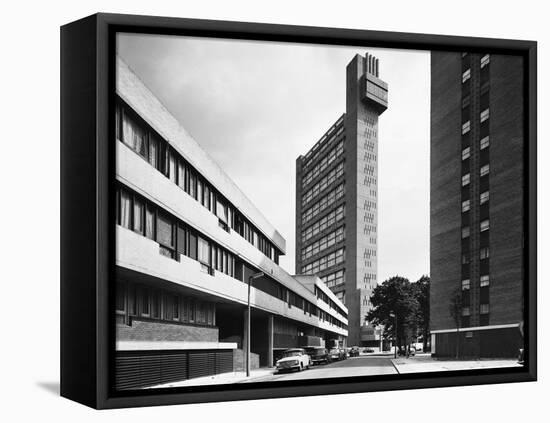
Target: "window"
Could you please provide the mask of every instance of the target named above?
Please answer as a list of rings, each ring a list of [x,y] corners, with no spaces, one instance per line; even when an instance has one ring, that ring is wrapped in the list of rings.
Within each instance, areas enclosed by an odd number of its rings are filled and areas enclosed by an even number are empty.
[[[147,316],[149,316],[150,312],[150,296],[149,289],[147,288],[143,288],[141,292],[142,297],[141,300],[141,314]]]
[[[489,110],[488,108],[484,110],[480,113],[480,122],[483,122],[489,119]]]
[[[344,273],[343,269],[338,271],[327,275],[320,278],[322,282],[326,284],[329,288],[343,284],[345,281],[344,277]]]
[[[470,200],[466,200],[462,202],[462,212],[465,212],[470,210]]]
[[[461,312],[462,316],[470,316],[470,308],[468,307],[463,307]]]
[[[489,275],[482,275],[480,278],[480,287],[490,286],[489,285],[490,282]]]
[[[160,250],[161,254],[171,257],[173,257],[174,240],[173,233],[173,225],[171,221],[167,218],[158,214],[157,219],[157,241],[161,246]]]
[[[115,306],[117,313],[118,311],[125,312],[126,307],[125,306],[125,300],[126,294],[125,285],[118,283],[117,282],[116,287]]]
[[[469,290],[470,288],[470,280],[468,279],[464,279],[463,281],[462,279],[461,286],[463,291],[465,290]]]
[[[178,161],[178,186],[183,189],[185,189],[185,169],[184,165],[182,161]]]
[[[489,230],[489,219],[487,219],[480,222],[480,232],[483,232]]]
[[[190,196],[196,199],[196,176],[189,168],[189,192],[188,192]]]
[[[199,179],[197,183],[197,199],[198,201],[202,206],[203,202],[203,184],[201,180]]]
[[[191,233],[189,235],[189,242],[187,254],[191,259],[197,260],[197,237],[195,234]]]
[[[207,184],[205,182],[204,187],[204,193],[203,204],[209,211],[210,209],[210,190]]]
[[[470,173],[468,173],[462,176],[462,186],[465,186],[469,184],[470,182]]]
[[[177,168],[176,159],[175,155],[171,152],[169,155],[169,178],[175,185],[177,182]]]
[[[216,213],[217,217],[225,223],[227,224],[227,208],[218,198],[216,205]]]
[[[465,337],[468,338],[473,338],[473,333],[472,331],[468,331],[465,333]]]
[[[149,162],[154,168],[158,168],[158,141],[154,136],[150,136],[149,143],[149,149],[148,160]]]
[[[137,233],[144,234],[144,212],[145,206],[142,200],[135,198],[134,201],[133,227],[134,231],[139,232]]]
[[[154,211],[149,205],[146,209],[146,219],[145,223],[146,231],[146,237],[150,239],[155,239],[155,218]]]
[[[318,272],[336,265],[344,261],[344,249],[339,249],[309,264],[302,267],[302,274],[314,274]]]
[[[201,264],[202,270],[209,271],[210,269],[210,247],[209,242],[198,236],[198,260]]]
[[[468,226],[462,228],[462,237],[463,239],[469,237],[470,235],[470,227]]]
[[[487,148],[489,145],[489,136],[484,136],[480,141],[480,150]]]
[[[154,291],[152,296],[151,307],[151,313],[153,318],[160,318],[161,302],[161,297],[158,291]]]
[[[137,296],[136,287],[133,285],[128,285],[127,288],[127,293],[128,297],[127,301],[128,309],[128,314],[131,315],[136,315],[137,313]]]
[[[480,168],[480,176],[484,176],[489,174],[489,164],[486,164]]]
[[[482,247],[484,248],[480,248],[480,259],[485,259],[489,258],[489,248],[487,247]]]
[[[470,156],[470,147],[466,147],[466,148],[462,150],[462,160],[465,160],[469,158]]]
[[[304,260],[309,258],[328,248],[344,239],[344,228],[340,227],[334,231],[324,236],[312,244],[309,245],[302,249],[302,259]]]
[[[179,298],[178,296],[174,296],[173,299],[173,319],[175,320],[179,320]]]
[[[489,201],[489,191],[485,191],[480,194],[480,205],[485,203]]]
[[[343,219],[345,214],[344,207],[343,205],[322,218],[311,226],[310,226],[302,232],[302,239],[304,243],[311,238],[335,223]]]
[[[489,304],[480,304],[480,314],[489,314]]]
[[[480,63],[480,67],[483,68],[489,64],[490,62],[490,56],[491,55],[487,54],[482,57],[481,56]]]
[[[470,122],[469,120],[462,124],[462,133],[463,135],[469,132],[470,130]]]
[[[344,184],[340,184],[334,189],[325,195],[319,200],[305,211],[302,215],[302,222],[305,223],[307,222],[331,205],[341,198],[344,194]]]
[[[468,69],[467,70],[463,72],[462,77],[462,83],[464,83],[468,80],[469,80],[471,75],[471,71],[472,70]]]
[[[130,229],[131,205],[131,201],[130,194],[124,191],[121,191],[120,206],[120,225],[128,229]]]
[[[139,154],[146,158],[147,157],[146,150],[146,132],[132,119],[131,119],[127,113],[123,113],[123,142],[133,149]]]

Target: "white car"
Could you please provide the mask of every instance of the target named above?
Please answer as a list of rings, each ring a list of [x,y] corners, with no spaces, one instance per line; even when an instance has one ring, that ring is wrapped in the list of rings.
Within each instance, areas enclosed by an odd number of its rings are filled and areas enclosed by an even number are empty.
[[[306,369],[308,369],[311,363],[310,356],[306,353],[304,349],[300,348],[295,348],[284,351],[283,357],[276,362],[276,369],[278,372],[296,370],[300,371]]]

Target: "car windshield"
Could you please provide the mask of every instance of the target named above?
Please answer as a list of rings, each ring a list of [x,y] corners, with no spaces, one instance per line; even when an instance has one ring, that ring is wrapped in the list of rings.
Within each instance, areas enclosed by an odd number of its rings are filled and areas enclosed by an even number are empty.
[[[299,351],[290,351],[283,353],[283,357],[285,358],[299,356],[301,355],[301,352]]]

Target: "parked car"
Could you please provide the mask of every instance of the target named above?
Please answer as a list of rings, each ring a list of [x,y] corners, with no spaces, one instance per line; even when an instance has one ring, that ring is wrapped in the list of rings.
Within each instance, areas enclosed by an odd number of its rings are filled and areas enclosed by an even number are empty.
[[[277,372],[297,370],[301,371],[310,367],[310,357],[303,348],[295,348],[293,349],[289,349],[283,352],[283,357],[276,362],[276,368]]]
[[[421,342],[417,342],[412,344],[417,352],[422,352],[424,347],[423,343]]]
[[[397,353],[400,356],[405,356],[407,355],[407,351],[405,347],[401,348],[402,347],[399,347]],[[409,347],[409,356],[413,356],[416,354],[416,350],[413,344],[412,343]]]
[[[310,356],[310,360],[312,365],[323,363],[328,363],[329,361],[329,356],[328,351],[326,348],[322,347],[306,347],[305,349],[306,353]]]
[[[345,348],[341,348],[339,349],[341,357],[340,359],[342,360],[346,360],[348,357],[347,349]]]
[[[373,348],[364,348],[363,351],[365,353],[373,353],[375,352]]]
[[[358,357],[360,354],[360,350],[358,346],[355,346],[351,347],[349,354],[350,357]]]
[[[329,354],[329,360],[332,361],[338,361],[342,359],[340,349],[336,348],[332,348],[334,349],[330,349]]]

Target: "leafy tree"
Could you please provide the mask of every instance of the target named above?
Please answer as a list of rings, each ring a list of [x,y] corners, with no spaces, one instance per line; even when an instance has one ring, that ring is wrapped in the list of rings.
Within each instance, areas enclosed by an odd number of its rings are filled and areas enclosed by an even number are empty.
[[[385,281],[374,289],[370,300],[373,307],[367,314],[366,319],[370,322],[376,325],[383,325],[384,329],[384,340],[396,335],[396,345],[402,347],[409,344],[411,335],[416,332],[417,324],[417,315],[419,307],[419,303],[415,295],[412,285],[408,279],[399,276],[395,276]],[[397,327],[394,326],[397,320]]]
[[[450,299],[449,310],[451,316],[455,324],[457,332],[456,333],[456,358],[459,359],[459,331],[461,324],[461,317],[462,309],[464,305],[463,300],[462,290],[458,287],[452,294]]]
[[[418,331],[422,336],[423,340],[423,350],[426,351],[426,346],[429,334],[430,314],[429,294],[430,290],[430,277],[424,274],[417,282],[412,284],[414,292],[414,295],[419,305],[416,316]]]

